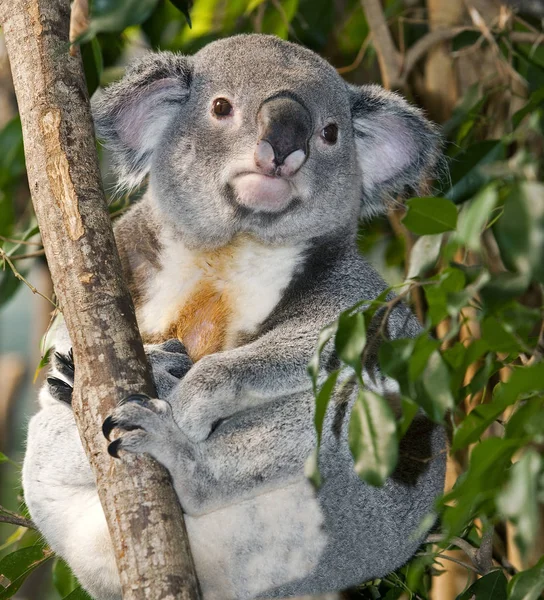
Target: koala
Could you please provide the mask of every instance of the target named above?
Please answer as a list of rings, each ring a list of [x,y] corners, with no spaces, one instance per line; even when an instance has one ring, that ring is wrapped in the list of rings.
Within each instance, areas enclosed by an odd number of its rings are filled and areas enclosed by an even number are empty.
[[[315,448],[314,399],[307,366],[315,350],[319,331],[357,302],[377,297],[387,286],[357,250],[358,218],[382,213],[390,196],[415,190],[436,165],[441,136],[416,107],[375,85],[348,85],[325,60],[306,48],[269,36],[250,34],[214,41],[192,56],[150,52],[93,101],[96,134],[108,145],[121,187],[128,190],[148,181],[144,196],[115,224],[116,239],[157,390],[156,399],[136,393],[121,401],[102,426],[110,454],[122,460],[124,453],[148,453],[168,470],[185,516],[191,548],[204,600],[280,598],[340,590],[389,573],[404,564],[416,552],[424,535],[419,526],[443,488],[445,471],[444,430],[419,414],[401,443],[399,467],[381,488],[369,486],[357,477],[347,441],[349,419],[357,390],[348,379],[336,390],[327,410],[318,458],[323,484],[316,490],[304,476],[305,461]],[[85,589],[97,600],[121,600],[120,586],[109,536],[93,478],[79,438],[70,404],[74,372],[67,331],[59,326],[50,377],[40,393],[41,410],[31,419],[22,480],[30,514],[52,548],[67,561]],[[391,339],[417,335],[421,329],[411,312],[399,302],[388,317],[384,335]],[[397,384],[381,374],[371,356],[365,365],[365,385],[394,399]],[[318,371],[322,381],[339,363],[332,344],[325,346]]]

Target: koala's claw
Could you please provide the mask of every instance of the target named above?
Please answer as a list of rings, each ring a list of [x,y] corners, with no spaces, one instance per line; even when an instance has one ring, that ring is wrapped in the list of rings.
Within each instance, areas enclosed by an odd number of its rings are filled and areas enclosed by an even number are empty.
[[[53,376],[47,377],[47,382],[51,396],[57,400],[65,403],[71,405],[72,401],[72,397],[73,387],[69,384],[62,380]]]
[[[72,401],[73,384],[74,380],[74,363],[71,349],[66,355],[59,352],[54,353],[51,361],[54,368],[61,377],[52,376],[47,377],[47,383],[49,388],[49,392],[54,399],[65,403],[71,405]]]
[[[112,431],[117,428],[120,432],[120,436],[108,444],[108,453],[115,458],[119,458],[119,451],[122,450],[133,453],[149,453],[160,461],[162,453],[158,450],[165,444],[165,440],[172,440],[176,435],[174,431],[177,427],[173,420],[170,405],[165,401],[158,399],[153,399],[144,394],[136,394],[126,397],[103,422],[102,431],[105,437],[109,442]]]
[[[110,443],[107,448],[107,450],[108,454],[114,458],[120,458],[118,453],[119,447],[121,444],[122,440],[123,439],[119,438]]]

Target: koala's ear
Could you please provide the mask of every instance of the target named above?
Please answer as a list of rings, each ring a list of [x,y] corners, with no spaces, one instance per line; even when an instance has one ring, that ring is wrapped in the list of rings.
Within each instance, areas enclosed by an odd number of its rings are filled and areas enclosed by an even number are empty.
[[[436,127],[424,117],[422,111],[411,105],[399,95],[385,90],[377,85],[366,85],[359,87],[348,85],[351,101],[352,116],[357,154],[363,177],[363,194],[361,216],[366,217],[384,212],[387,207],[386,198],[396,194],[409,195],[417,194],[424,179],[433,175],[440,156],[441,139]]]
[[[131,188],[138,185],[148,173],[152,154],[165,128],[181,103],[185,102],[188,97],[192,78],[192,68],[188,57],[167,52],[155,54],[150,53],[128,68],[124,77],[118,82],[111,85],[93,97],[92,106],[93,115],[97,136],[111,149],[113,162],[119,176],[119,186]]]

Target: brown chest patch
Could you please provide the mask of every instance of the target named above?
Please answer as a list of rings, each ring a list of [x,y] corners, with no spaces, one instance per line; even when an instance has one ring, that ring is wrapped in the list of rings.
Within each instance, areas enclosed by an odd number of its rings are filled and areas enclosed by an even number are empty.
[[[169,330],[168,338],[176,337],[184,344],[191,359],[195,362],[199,360],[204,356],[222,350],[224,346],[229,318],[231,314],[231,310],[224,293],[218,292],[212,283],[200,283],[180,312],[177,321],[172,324]]]

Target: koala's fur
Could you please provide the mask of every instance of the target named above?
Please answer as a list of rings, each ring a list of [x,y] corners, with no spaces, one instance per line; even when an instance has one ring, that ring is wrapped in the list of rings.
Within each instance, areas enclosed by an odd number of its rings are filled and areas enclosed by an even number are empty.
[[[148,192],[116,225],[117,240],[158,391],[158,399],[136,399],[120,404],[107,423],[121,434],[110,450],[149,453],[169,470],[186,517],[191,546],[205,600],[228,600],[312,594],[345,588],[385,574],[401,566],[418,549],[423,533],[414,534],[443,487],[445,462],[443,430],[418,416],[402,443],[398,469],[382,488],[372,488],[355,475],[346,435],[355,390],[347,384],[336,393],[327,412],[319,461],[324,484],[316,493],[304,477],[304,463],[316,444],[313,422],[314,400],[306,367],[314,351],[319,330],[358,300],[375,298],[386,285],[358,253],[356,242],[358,216],[383,212],[384,195],[414,189],[433,168],[438,154],[439,136],[417,108],[376,86],[353,87],[345,83],[328,63],[309,50],[270,36],[246,35],[214,42],[192,57],[164,53],[149,54],[100,96],[93,107],[98,135],[108,143],[123,187],[137,186],[149,175]],[[30,513],[53,549],[67,560],[85,588],[99,600],[120,600],[120,589],[106,524],[69,404],[74,368],[59,353],[53,367],[54,378],[41,390],[41,411],[31,420],[22,480]],[[311,124],[303,150],[305,162],[286,181],[254,175],[265,104],[277,96],[276,106],[308,113]],[[399,303],[388,318],[388,337],[416,336],[420,329],[413,315]],[[396,386],[367,364],[368,387],[392,395]],[[233,106],[233,115],[219,120],[211,112],[212,100],[226,97]],[[339,363],[330,343],[322,355],[321,378]],[[324,143],[320,132],[331,122],[338,126],[337,144]],[[275,201],[266,188],[283,190],[282,203],[265,210],[260,200]],[[66,354],[71,344],[62,327],[57,336],[57,352]],[[256,200],[243,191],[258,181]]]

